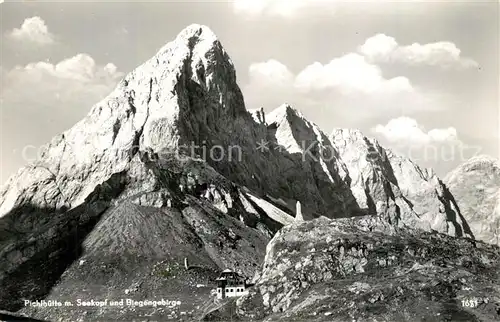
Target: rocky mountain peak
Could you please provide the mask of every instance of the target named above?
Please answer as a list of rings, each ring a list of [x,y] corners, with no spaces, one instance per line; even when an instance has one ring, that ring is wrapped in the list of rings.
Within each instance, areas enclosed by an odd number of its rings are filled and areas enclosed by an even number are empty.
[[[173,41],[169,42],[160,49],[155,56],[150,59],[150,63],[154,63],[157,59],[160,71],[171,65],[173,66],[186,64],[186,59],[191,65],[192,71],[205,68],[205,70],[196,71],[205,73],[209,80],[215,80],[209,77],[217,71],[215,67],[219,68],[223,67],[231,74],[235,74],[234,66],[229,56],[228,56],[221,43],[213,31],[207,26],[196,24],[192,24],[181,31]],[[195,78],[202,75],[191,75]],[[184,70],[189,74],[190,70]]]
[[[177,151],[181,145],[200,141],[216,136],[240,115],[246,115],[242,94],[236,82],[236,73],[232,62],[215,35],[208,27],[195,24],[187,27],[171,42],[162,47],[153,57],[129,73],[105,99],[94,105],[86,117],[64,133],[55,137],[38,161],[20,170],[0,191],[0,216],[4,215],[24,200],[41,207],[58,208],[65,206],[70,208],[83,202],[93,189],[113,174],[129,169],[131,160],[138,151]],[[33,188],[42,184],[49,192]]]
[[[295,117],[305,120],[306,120],[302,113],[287,103],[284,103],[266,115],[266,123],[269,125],[273,123],[279,123],[283,121],[285,119],[289,120]]]
[[[190,41],[194,38],[196,42],[201,41],[207,41],[212,44],[218,41],[218,39],[214,32],[207,26],[194,23],[188,26],[181,31],[177,36],[176,40],[185,40]]]
[[[330,138],[340,140],[338,139],[342,139],[345,141],[353,141],[357,140],[362,139],[366,136],[360,131],[356,129],[339,128],[335,128],[330,135]]]
[[[272,130],[276,129],[275,135],[277,140],[277,143],[284,147],[289,153],[302,153],[305,147],[304,140],[308,141],[315,138],[315,136],[311,137],[307,132],[311,132],[312,124],[304,118],[302,114],[293,108],[288,104],[283,104],[265,116],[266,123]],[[305,136],[300,134],[306,134]]]
[[[479,155],[470,159],[450,172],[444,180],[447,187],[455,197],[458,205],[477,239],[490,243],[500,245],[500,214],[499,210],[500,182],[500,161],[490,156],[484,155]]]
[[[487,155],[481,154],[483,155],[478,155],[471,158],[463,164],[493,164],[496,166],[498,166],[500,164],[500,160],[499,160],[496,158],[489,155]]]
[[[474,172],[478,171],[486,173],[495,173],[500,174],[500,160],[499,160],[488,155],[479,155],[473,157],[462,164],[448,174],[446,180],[453,180],[453,177],[459,176],[465,173]]]
[[[392,225],[401,226],[419,227],[425,230],[434,230],[452,235],[465,236],[472,236],[470,229],[462,216],[453,199],[439,178],[430,171],[423,170],[416,164],[410,160],[380,146],[377,140],[364,136],[361,131],[349,129],[337,129],[332,132],[330,139],[338,150],[340,158],[346,165],[348,170],[351,189],[359,205],[363,208],[368,208],[370,213],[376,214],[387,221]]]
[[[473,157],[457,167],[453,170],[448,173],[445,179],[446,182],[450,182],[454,181],[459,180],[465,176],[481,174],[479,175],[500,175],[500,160],[499,160],[488,155],[479,155]]]

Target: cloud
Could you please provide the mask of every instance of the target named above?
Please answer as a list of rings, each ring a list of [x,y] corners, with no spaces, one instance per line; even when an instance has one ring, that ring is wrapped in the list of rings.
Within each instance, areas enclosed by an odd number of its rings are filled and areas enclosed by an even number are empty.
[[[274,59],[264,62],[254,63],[249,66],[249,84],[246,89],[251,91],[250,96],[271,92],[275,95],[281,95],[283,99],[291,95],[301,95],[309,97],[339,95],[352,97],[360,95],[381,96],[396,95],[402,93],[412,93],[414,89],[408,78],[400,76],[392,78],[385,78],[378,66],[368,63],[363,56],[353,53],[332,60],[324,65],[318,62],[305,67],[296,75],[284,64]]]
[[[44,20],[37,16],[25,19],[23,23],[20,28],[14,28],[8,35],[13,39],[21,41],[25,41],[35,43],[41,45],[46,45],[51,44],[55,42],[55,38],[53,34],[49,32]]]
[[[267,85],[271,85],[283,87],[284,86],[288,86],[293,83],[294,77],[291,71],[285,65],[278,61],[271,58],[269,61],[251,64],[249,68],[249,72],[250,82],[259,82],[263,83]]]
[[[109,63],[104,66],[97,66],[93,58],[86,54],[78,54],[75,56],[64,60],[54,65],[50,63],[44,62],[31,63],[23,67],[16,67],[14,71],[22,70],[22,73],[40,74],[40,73],[57,78],[77,81],[86,83],[95,81],[97,79],[108,76],[112,78],[120,76],[115,65],[111,63]]]
[[[30,63],[24,66],[17,66],[8,71],[3,71],[1,79],[2,90],[0,93],[0,97],[6,106],[15,106],[20,105],[21,110],[28,108],[32,109],[38,106],[51,106],[56,109],[88,108],[111,91],[118,81],[123,75],[114,64],[98,65],[89,54],[79,54],[54,64],[44,61]]]
[[[98,65],[90,55],[82,53],[61,61],[55,64],[45,61],[30,63],[24,66],[17,66],[9,71],[3,72],[2,79],[2,87],[1,98],[5,101],[33,100],[42,103],[45,101],[50,101],[57,93],[59,101],[62,97],[73,98],[78,96],[83,93],[90,96],[82,100],[86,102],[97,99],[111,90],[123,75],[114,64]]]
[[[377,117],[382,113],[389,115],[398,115],[417,112],[442,110],[448,106],[447,97],[428,90],[424,91],[420,88],[414,86],[408,78],[403,76],[387,77],[378,66],[368,62],[361,54],[352,53],[334,59],[324,64],[316,62],[294,72],[283,63],[273,59],[267,61],[250,64],[248,71],[249,79],[247,84],[242,87],[246,106],[251,109],[268,106],[280,106],[284,101],[303,109],[310,109],[311,115],[318,114],[319,119],[338,118],[352,122],[364,122]]]
[[[123,75],[114,64],[110,63],[103,65],[98,65],[90,55],[82,53],[53,64],[48,61],[33,62],[23,66],[17,66],[9,70],[2,69],[0,98],[5,106],[17,106],[22,110],[30,110],[37,113],[36,109],[42,106],[49,106],[54,109],[87,109],[110,92],[115,86]]]
[[[315,62],[305,67],[297,73],[293,73],[286,65],[274,59],[263,62],[251,64],[249,68],[249,83],[244,88],[247,101],[252,106],[271,103],[278,105],[285,101],[320,107],[325,112],[326,108],[342,109],[341,114],[350,118],[366,119],[381,113],[404,115],[416,112],[445,110],[454,104],[454,99],[447,94],[432,89],[419,87],[412,83],[409,78],[403,75],[386,76],[378,64],[382,59],[386,61],[397,60],[414,64],[457,65],[468,66],[474,62],[460,57],[460,50],[450,43],[444,42],[422,45],[400,46],[394,38],[380,34],[368,39],[358,50],[332,59],[326,63]]]
[[[477,67],[478,63],[469,58],[461,57],[461,51],[454,43],[446,41],[424,44],[415,43],[405,46],[400,46],[394,38],[381,33],[367,39],[364,44],[359,47],[359,52],[363,54],[368,59],[373,62],[391,62],[402,63],[412,65],[424,65],[446,67],[463,67],[461,68]]]
[[[279,16],[285,18],[290,18],[295,16],[299,13],[304,13],[308,9],[319,9],[323,12],[334,14],[336,13],[338,8],[354,3],[358,3],[361,6],[365,7],[369,4],[388,3],[390,6],[399,1],[389,0],[353,0],[349,1],[341,0],[233,0],[233,8],[236,13],[241,14],[245,14],[249,16],[260,16],[264,15],[273,16]],[[430,2],[435,0],[404,0],[403,2],[408,2],[412,1],[419,2]]]
[[[383,77],[382,72],[378,66],[368,63],[364,57],[358,54],[352,53],[332,60],[325,65],[317,62],[308,66],[298,74],[295,80],[295,87],[300,90],[304,91],[323,90],[337,89],[344,94],[351,94],[362,93],[366,94],[377,93],[386,93],[411,92],[413,88],[408,78],[400,76],[398,77],[387,79]]]
[[[276,16],[291,16],[296,13],[300,9],[312,5],[320,3],[329,2],[334,2],[332,1],[318,1],[296,0],[235,0],[233,4],[235,12],[239,13],[243,13],[251,15],[260,15],[264,14]]]
[[[471,144],[467,143],[459,136],[457,131],[454,127],[436,128],[428,130],[414,119],[406,116],[400,116],[400,117],[392,119],[385,125],[377,125],[371,129],[372,133],[380,140],[381,145],[386,147],[399,154],[407,157],[421,166],[434,168],[439,173],[446,173],[452,167],[457,166],[465,162],[474,156],[483,153],[483,146],[478,144]]]
[[[373,128],[373,132],[380,135],[389,142],[403,142],[408,144],[421,145],[432,143],[458,142],[458,137],[457,130],[453,127],[433,129],[427,131],[414,119],[406,116],[402,116],[391,120],[385,125],[379,124]]]
[[[357,53],[351,53],[334,59],[324,64],[317,62],[304,67],[296,73],[292,72],[285,64],[274,59],[251,64],[248,69],[249,81],[243,88],[246,105],[250,108],[257,108],[261,106],[280,106],[284,101],[303,106],[307,106],[311,109],[319,109],[325,114],[330,113],[328,117],[333,117],[332,113],[351,119],[366,119],[384,113],[400,115],[417,111],[432,111],[441,110],[446,107],[448,103],[443,103],[446,97],[428,90],[426,91],[414,86],[406,76],[386,77],[378,66],[367,61],[365,57]]]
[[[53,134],[61,133],[86,116],[93,105],[98,102],[112,91],[123,75],[113,63],[99,64],[88,54],[79,54],[55,63],[47,61],[35,62],[22,66],[17,66],[11,69],[0,68],[0,102],[2,117],[0,126],[2,139],[2,172],[11,173],[26,163],[26,159],[22,156],[23,147],[33,146],[40,147],[50,141]],[[37,155],[29,155],[30,159]]]

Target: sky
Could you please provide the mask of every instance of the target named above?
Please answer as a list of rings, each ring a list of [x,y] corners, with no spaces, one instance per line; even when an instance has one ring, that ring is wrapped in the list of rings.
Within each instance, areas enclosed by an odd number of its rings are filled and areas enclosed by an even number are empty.
[[[262,0],[161,2],[157,1],[18,1],[0,0],[0,100],[1,132],[0,185],[25,164],[36,159],[38,151],[56,135],[69,128],[87,114],[93,105],[109,93],[124,75],[151,57],[184,28],[193,23],[206,25],[214,31],[235,64],[238,79],[248,110],[263,107],[267,113],[286,101],[329,134],[336,128],[353,128],[361,130],[366,136],[376,138],[382,145],[408,157],[424,167],[432,167],[442,176],[477,153],[499,157],[499,6],[497,1],[384,1],[344,2],[336,0]]]

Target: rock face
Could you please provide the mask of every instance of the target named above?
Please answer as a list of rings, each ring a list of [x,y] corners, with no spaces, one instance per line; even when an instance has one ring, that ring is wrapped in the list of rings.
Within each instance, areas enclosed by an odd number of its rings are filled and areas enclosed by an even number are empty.
[[[460,209],[464,217],[469,224],[473,233],[477,239],[493,244],[500,245],[500,163],[497,159],[483,155],[474,157],[449,173],[444,180],[448,188],[455,198]]]
[[[409,229],[402,230],[396,235],[388,235],[373,216],[333,220],[321,218],[284,227],[270,242],[260,276],[249,295],[227,305],[232,306],[210,312],[206,318],[225,320],[231,312],[233,320],[295,321],[459,321],[497,321],[500,317],[500,287],[498,283],[500,263],[500,248],[468,239],[459,239],[444,235]]]
[[[356,130],[338,129],[331,134],[331,139],[337,149],[341,159],[346,164],[350,178],[350,186],[360,208],[368,208],[370,214],[377,214],[396,227],[404,226],[411,227],[416,227],[429,231],[433,230],[455,236],[463,236],[474,237],[455,202],[453,197],[446,189],[443,183],[432,171],[424,170],[407,158],[396,155],[391,151],[382,148],[376,140],[367,138],[360,132]]]
[[[112,174],[129,169],[132,158],[140,151],[158,152],[165,150],[176,150],[183,144],[189,144],[191,140],[202,141],[197,136],[209,140],[211,131],[242,114],[246,114],[241,94],[236,84],[235,73],[231,61],[209,28],[193,25],[182,31],[174,41],[166,45],[151,59],[126,76],[112,93],[94,106],[88,116],[69,130],[54,139],[39,163],[22,170],[10,180],[1,192],[2,199],[0,214],[3,215],[22,203],[28,202],[43,208],[59,208],[65,205],[70,208],[78,206],[93,189]],[[37,186],[45,186],[45,190],[33,189]]]
[[[304,211],[305,218],[313,218],[319,215],[335,218],[362,214],[366,210],[359,207],[349,187],[349,181],[345,174],[347,170],[344,164],[340,159],[337,151],[328,138],[319,128],[316,124],[310,122],[300,113],[287,104],[284,104],[265,116],[261,111],[261,117],[266,123],[268,136],[272,138],[270,147],[286,154],[302,163],[302,170],[311,173],[308,175],[314,178],[318,189],[317,193],[322,197],[312,213],[310,204],[306,204],[309,211]],[[284,168],[287,177],[295,179],[297,171],[295,166],[290,168]],[[306,185],[306,189],[311,189]],[[300,202],[303,198],[298,198]]]
[[[289,230],[282,230],[268,247],[266,268],[259,274],[268,242],[283,226],[316,228],[314,223],[331,224],[325,218],[360,217],[338,221],[341,228],[350,221],[353,230],[375,227],[395,242],[410,226],[457,236],[469,236],[470,232],[451,194],[436,176],[423,171],[409,160],[393,155],[357,131],[338,130],[331,138],[286,103],[266,116],[263,110],[250,113],[246,110],[231,60],[211,30],[201,25],[190,25],[149,60],[126,76],[104,100],[96,104],[82,121],[53,140],[39,161],[21,169],[0,190],[0,307],[13,312],[23,307],[23,300],[67,301],[128,298],[141,301],[156,296],[171,300],[174,293],[183,304],[177,308],[99,307],[45,308],[25,307],[22,311],[36,318],[52,320],[133,319],[140,318],[192,320],[211,303],[210,293],[218,272],[226,268],[235,269],[247,278],[258,277],[263,285],[274,278],[275,245]],[[362,259],[350,261],[345,274],[361,272],[367,264]],[[322,242],[327,237],[312,230],[312,236]],[[282,309],[288,304],[266,298]],[[338,276],[336,267],[329,273]],[[365,238],[376,240],[378,235]],[[464,240],[459,246],[468,247]]]

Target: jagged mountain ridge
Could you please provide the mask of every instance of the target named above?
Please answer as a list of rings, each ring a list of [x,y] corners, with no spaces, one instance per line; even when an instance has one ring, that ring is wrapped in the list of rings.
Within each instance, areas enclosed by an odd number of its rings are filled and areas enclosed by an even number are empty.
[[[300,201],[304,206],[306,217],[313,218],[322,215],[333,218],[361,214],[369,208],[365,201],[361,203],[352,195],[350,177],[346,165],[339,156],[338,149],[322,131],[289,106],[284,105],[268,115],[267,123],[254,122],[252,116],[246,112],[232,62],[211,30],[204,26],[194,25],[182,31],[175,41],[166,45],[151,59],[128,75],[107,98],[94,106],[88,116],[65,133],[55,138],[41,160],[33,166],[24,168],[5,185],[1,192],[0,215],[28,200],[43,207],[55,208],[79,206],[92,189],[111,174],[130,169],[133,156],[139,151],[183,153],[182,148],[193,143],[199,145],[207,141],[207,149],[217,144],[223,147],[236,146],[242,150],[241,159],[233,163],[225,159],[217,162],[207,157],[206,162],[222,175],[237,184],[274,197]],[[257,141],[268,140],[282,146],[294,142],[295,146],[279,151],[272,149],[266,153],[256,153]],[[301,153],[297,146],[304,146],[309,151]],[[41,181],[45,189],[34,189]],[[293,139],[286,142],[287,131]],[[449,228],[438,227],[439,232]],[[352,176],[356,176],[356,170],[352,169]],[[328,163],[323,156],[328,153]]]
[[[122,264],[113,262],[100,278],[109,287],[133,289],[155,266],[167,258],[165,265],[178,265],[182,258],[171,250],[179,245],[168,236],[179,234],[187,238],[192,260],[208,269],[200,278],[205,279],[226,266],[240,266],[245,276],[252,276],[265,253],[265,244],[282,226],[293,222],[295,203],[301,201],[303,217],[307,220],[321,216],[336,218],[372,214],[389,233],[407,225],[437,221],[420,227],[462,236],[459,229],[451,230],[448,223],[461,227],[461,223],[436,212],[441,198],[448,204],[449,196],[422,193],[410,201],[413,206],[402,216],[401,210],[407,201],[402,197],[380,192],[374,200],[386,199],[387,207],[374,209],[358,194],[353,180],[356,169],[343,159],[344,151],[335,143],[338,137],[330,138],[290,106],[284,105],[260,121],[246,111],[231,60],[211,30],[205,26],[193,25],[183,30],[175,40],[165,46],[152,58],[125,77],[111,94],[93,107],[87,117],[63,134],[54,138],[41,160],[20,170],[0,190],[0,284],[5,292],[0,295],[0,308],[18,309],[22,298],[55,298],[78,294],[73,285],[77,280],[90,281],[94,275],[80,272],[80,261],[99,265],[99,257],[112,258],[120,254],[127,258],[127,248],[132,248],[132,255],[146,259],[129,267],[140,274],[127,278]],[[199,157],[200,151],[190,155],[192,144],[210,149],[215,146],[241,148],[241,154],[231,154],[234,160]],[[190,276],[173,281],[160,279],[135,294],[139,298],[180,283]],[[98,288],[87,290],[90,297],[113,296]],[[37,317],[54,318],[41,311],[25,309]],[[268,141],[269,151],[259,151],[257,142]],[[98,241],[111,252],[102,254],[96,251]],[[43,263],[43,274],[34,269],[48,256],[52,256],[50,261]],[[151,233],[160,247],[146,247],[140,243],[151,243]],[[87,311],[72,311],[65,317],[71,319]],[[107,221],[120,228],[114,233],[106,226]],[[218,229],[207,230],[203,227],[219,222]],[[145,212],[157,226],[141,219]],[[368,184],[371,189],[365,197],[372,196],[376,184]],[[117,214],[130,209],[134,210],[129,215],[117,216]],[[109,317],[118,313],[111,311],[99,313]],[[120,317],[129,319],[131,312],[124,311]],[[137,244],[126,238],[138,237]],[[406,170],[420,172],[417,166]],[[414,211],[415,207],[425,208],[422,212]],[[394,192],[399,183],[392,182]],[[232,249],[226,255],[223,247]],[[366,157],[362,149],[358,157]],[[160,318],[166,312],[156,312]],[[379,176],[372,174],[372,182]],[[239,232],[230,229],[236,225]],[[188,310],[195,310],[194,303]]]
[[[424,170],[410,160],[383,148],[376,140],[366,137],[359,130],[345,129],[336,129],[328,136],[315,124],[310,122],[300,113],[286,103],[269,114],[256,110],[252,110],[254,120],[266,125],[276,139],[276,143],[288,152],[302,155],[307,162],[313,160],[319,172],[331,182],[343,182],[349,186],[359,208],[364,210],[364,214],[377,215],[387,224],[388,229],[405,226],[446,233],[453,236],[461,236],[474,237],[456,204],[454,199],[441,180],[430,170]],[[309,149],[312,145],[316,149]]]
[[[396,226],[402,226],[417,227],[427,231],[436,231],[446,233],[453,236],[474,236],[456,204],[454,197],[449,192],[443,182],[430,170],[424,170],[407,158],[398,155],[382,147],[376,140],[365,137],[360,131],[348,129],[336,129],[331,135],[331,140],[338,150],[340,157],[345,163],[351,178],[351,188],[361,208],[368,207],[370,214],[376,214],[380,216],[386,216],[386,220]]]

